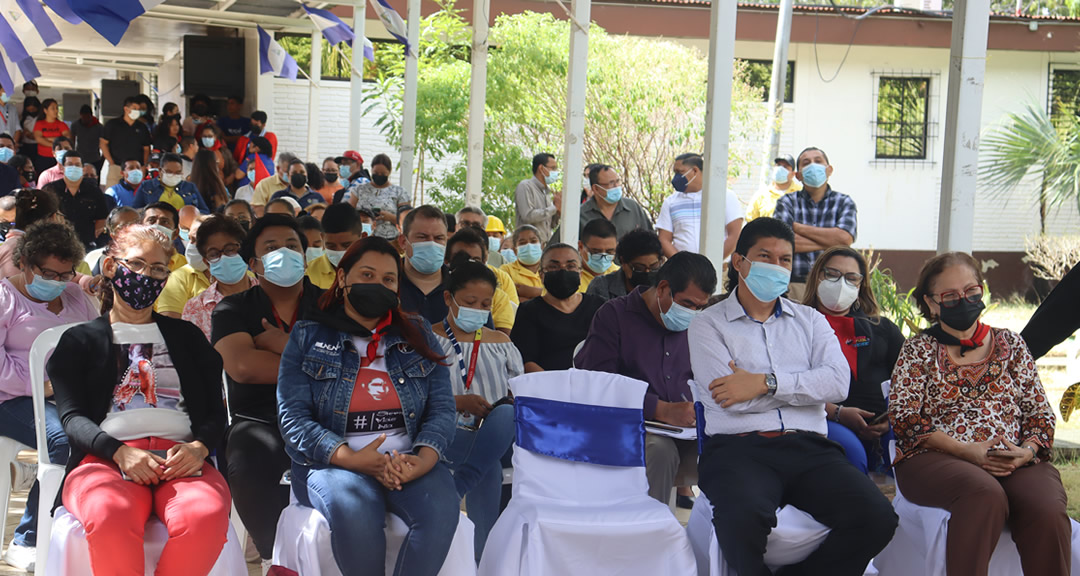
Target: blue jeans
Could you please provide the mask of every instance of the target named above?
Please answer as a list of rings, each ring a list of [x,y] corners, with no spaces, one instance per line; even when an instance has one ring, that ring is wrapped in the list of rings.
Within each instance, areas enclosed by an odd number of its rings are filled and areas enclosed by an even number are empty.
[[[513,443],[515,434],[514,409],[513,405],[502,405],[493,409],[483,421],[478,430],[472,431],[457,428],[455,436],[445,455],[453,475],[458,497],[465,497],[468,516],[475,526],[475,559],[479,561],[489,533],[499,516],[502,479],[502,457]]]
[[[0,403],[0,436],[8,437],[32,448],[36,448],[36,437],[32,397],[19,397]],[[66,465],[69,455],[69,446],[54,404],[46,402],[45,407],[48,451],[52,464]],[[13,543],[21,546],[32,547],[36,546],[37,535],[36,531],[39,500],[39,487],[36,480],[27,498],[26,509],[15,531]]]
[[[410,529],[400,549],[393,576],[437,576],[450,548],[460,515],[459,502],[449,470],[441,462],[425,475],[404,485],[401,491],[389,491],[374,478],[338,467],[310,468],[293,463],[292,467],[292,488],[300,504],[315,508],[327,519],[331,533],[331,545],[336,563],[344,576],[371,576],[384,574],[386,546],[385,531],[385,516],[388,511],[400,517]]]

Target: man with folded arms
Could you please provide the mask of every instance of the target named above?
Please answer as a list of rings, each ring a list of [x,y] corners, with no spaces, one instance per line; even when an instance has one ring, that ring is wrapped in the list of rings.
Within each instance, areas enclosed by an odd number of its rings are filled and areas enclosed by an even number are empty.
[[[890,504],[870,479],[848,463],[840,446],[826,438],[825,402],[840,402],[847,396],[850,372],[831,326],[819,312],[781,297],[789,284],[796,235],[788,225],[773,218],[759,218],[745,225],[730,261],[727,281],[728,297],[699,315],[689,328],[690,357],[698,394],[704,405],[705,431],[710,437],[699,459],[699,486],[713,505],[716,536],[725,561],[741,576],[772,575],[764,561],[767,537],[776,524],[776,509],[788,504],[807,513],[831,530],[823,543],[801,563],[785,568],[784,575],[861,575],[872,558],[890,542],[898,521]]]

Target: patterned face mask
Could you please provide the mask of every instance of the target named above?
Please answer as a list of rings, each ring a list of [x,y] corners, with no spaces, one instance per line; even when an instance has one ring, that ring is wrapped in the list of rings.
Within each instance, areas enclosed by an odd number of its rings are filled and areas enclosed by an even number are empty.
[[[166,280],[160,280],[133,272],[121,263],[117,266],[116,273],[111,282],[116,295],[134,310],[143,310],[153,305],[164,287]]]

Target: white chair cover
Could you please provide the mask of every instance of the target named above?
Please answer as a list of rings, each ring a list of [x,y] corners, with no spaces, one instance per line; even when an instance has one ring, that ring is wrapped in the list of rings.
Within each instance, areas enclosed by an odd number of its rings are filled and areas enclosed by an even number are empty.
[[[17,460],[18,453],[22,450],[30,448],[10,438],[4,437],[0,437],[0,481],[0,503],[4,505],[4,510],[8,510],[13,479],[11,474],[12,466]],[[0,549],[6,541],[6,521],[0,525]]]
[[[513,498],[490,533],[480,565],[480,576],[617,575],[683,576],[695,574],[695,559],[684,530],[665,505],[649,497],[644,467],[608,466],[563,460],[530,452],[522,447],[519,437],[514,450]],[[509,384],[517,398],[529,397],[592,406],[602,406],[642,410],[646,383],[608,373],[571,370],[530,374],[513,379]]]
[[[301,576],[342,576],[333,556],[328,522],[323,515],[313,508],[300,505],[292,497],[290,505],[284,509],[278,521],[273,554],[273,564],[294,570]],[[462,514],[449,552],[438,576],[475,576],[476,570],[473,547],[474,525]],[[408,526],[397,516],[388,512],[386,516],[386,550],[384,574],[392,574],[397,561],[398,552],[408,532]]]
[[[49,543],[51,560],[45,569],[38,568],[37,573],[46,576],[91,576],[89,552],[84,529],[79,521],[61,506],[56,511]],[[231,525],[228,530],[226,543],[220,554],[216,563],[208,576],[247,576],[248,572],[241,548]],[[164,524],[152,517],[146,524],[144,536],[145,572],[147,576],[153,576],[158,560],[169,537]]]

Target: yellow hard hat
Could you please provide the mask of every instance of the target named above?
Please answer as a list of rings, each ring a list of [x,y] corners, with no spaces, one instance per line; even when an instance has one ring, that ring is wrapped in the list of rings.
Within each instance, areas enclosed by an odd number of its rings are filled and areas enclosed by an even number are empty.
[[[487,218],[486,232],[490,233],[494,232],[506,234],[506,230],[502,221],[499,217],[490,214]]]

